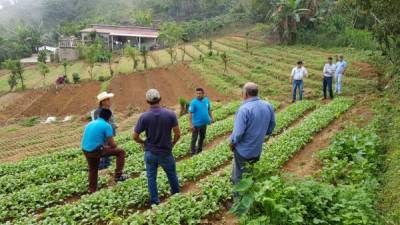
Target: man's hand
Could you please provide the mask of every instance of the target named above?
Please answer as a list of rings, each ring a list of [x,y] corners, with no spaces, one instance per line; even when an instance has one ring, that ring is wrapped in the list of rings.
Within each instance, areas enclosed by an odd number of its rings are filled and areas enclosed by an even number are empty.
[[[190,127],[190,131],[193,132],[194,132],[196,128],[191,124]]]
[[[229,145],[232,152],[234,151],[235,147],[233,143],[230,143]]]

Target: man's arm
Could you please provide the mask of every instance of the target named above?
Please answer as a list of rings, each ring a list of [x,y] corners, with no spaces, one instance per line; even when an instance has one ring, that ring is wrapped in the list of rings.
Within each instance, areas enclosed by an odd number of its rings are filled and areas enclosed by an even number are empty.
[[[308,72],[306,68],[304,66],[303,68],[305,77],[308,77]]]
[[[193,123],[192,122],[192,118],[193,116],[191,112],[189,112],[189,117],[190,131],[193,131],[194,129]]]
[[[174,133],[174,138],[172,143],[174,147],[175,145],[178,141],[180,138],[181,134],[179,126],[176,126],[172,128],[172,129]]]
[[[274,129],[276,125],[275,114],[273,110],[271,110],[271,119],[268,125],[268,129],[266,135],[269,136],[272,134]]]
[[[212,124],[214,121],[211,109],[209,107],[208,111],[211,121]]]
[[[140,134],[135,132],[133,132],[133,140],[137,143],[143,145],[144,145],[145,141],[140,138]]]
[[[295,69],[292,69],[292,71],[290,75],[290,79],[289,80],[291,84],[293,82],[293,78],[295,71]]]
[[[240,142],[243,136],[246,129],[246,118],[245,111],[243,110],[239,110],[235,118],[233,131],[231,137],[231,144],[234,145]]]
[[[117,146],[115,142],[113,137],[109,137],[108,139],[107,137],[107,145],[112,148],[116,148]]]

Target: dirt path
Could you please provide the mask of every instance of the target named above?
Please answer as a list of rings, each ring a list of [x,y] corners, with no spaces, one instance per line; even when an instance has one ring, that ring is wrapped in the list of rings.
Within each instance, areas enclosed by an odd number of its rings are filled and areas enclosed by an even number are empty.
[[[373,113],[371,109],[363,102],[359,102],[348,111],[336,120],[334,121],[327,127],[314,136],[313,140],[308,144],[300,151],[295,154],[290,160],[286,162],[282,169],[283,171],[291,173],[299,177],[303,177],[313,175],[321,169],[322,165],[316,157],[317,152],[328,147],[331,141],[335,134],[341,130],[346,126],[352,123],[355,125],[360,126],[368,122],[373,117]]]

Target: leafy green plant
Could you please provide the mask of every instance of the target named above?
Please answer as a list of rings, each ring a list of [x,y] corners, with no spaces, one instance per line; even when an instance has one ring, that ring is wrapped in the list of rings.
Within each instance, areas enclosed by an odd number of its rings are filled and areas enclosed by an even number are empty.
[[[32,117],[24,119],[20,122],[20,124],[21,126],[30,127],[34,126],[40,122],[39,117]]]
[[[80,75],[78,73],[74,73],[72,74],[73,82],[76,84],[80,82]]]

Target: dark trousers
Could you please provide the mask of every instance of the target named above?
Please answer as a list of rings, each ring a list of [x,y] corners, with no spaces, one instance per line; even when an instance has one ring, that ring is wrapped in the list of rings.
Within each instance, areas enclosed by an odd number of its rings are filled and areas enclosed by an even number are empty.
[[[323,92],[325,100],[327,97],[327,87],[328,89],[330,98],[333,99],[333,94],[332,83],[333,79],[332,77],[328,77],[324,76],[323,83]]]
[[[251,159],[247,159],[241,156],[237,151],[238,150],[233,150],[234,154],[233,163],[231,180],[234,185],[238,184],[240,181],[242,177],[243,173],[247,173],[250,172],[248,166],[253,164],[259,161],[260,157],[253,158]]]
[[[96,191],[97,189],[98,173],[98,169],[100,161],[100,158],[106,156],[116,156],[116,161],[115,178],[121,177],[124,166],[125,160],[125,151],[121,149],[117,148],[115,148],[105,147],[100,149],[93,152],[84,152],[84,154],[87,160],[88,164],[88,172],[89,188],[89,192],[92,193]]]
[[[303,96],[303,80],[294,80],[293,82],[293,86],[292,90],[293,94],[293,101],[296,101],[296,94],[298,88],[299,91],[299,99],[302,100]]]
[[[199,153],[202,151],[204,141],[206,134],[207,125],[203,125],[205,126],[194,127],[194,129],[192,132],[191,151],[192,155]],[[198,139],[198,145],[196,149],[196,147],[197,141]]]
[[[155,154],[150,151],[145,151],[144,159],[146,167],[146,173],[148,181],[148,188],[150,195],[150,200],[151,204],[159,204],[160,202],[158,195],[158,191],[156,179],[157,179],[157,170],[159,165],[162,167],[166,174],[170,185],[171,190],[171,194],[179,193],[179,183],[176,170],[176,163],[172,153],[165,155],[161,155]]]

